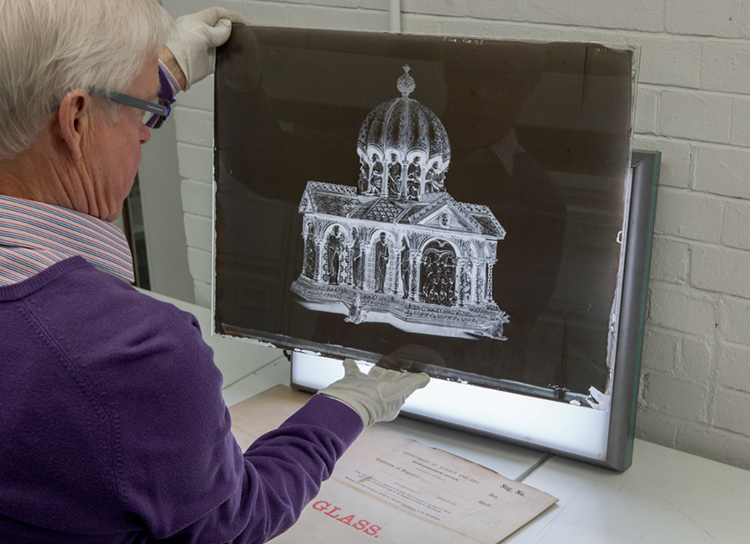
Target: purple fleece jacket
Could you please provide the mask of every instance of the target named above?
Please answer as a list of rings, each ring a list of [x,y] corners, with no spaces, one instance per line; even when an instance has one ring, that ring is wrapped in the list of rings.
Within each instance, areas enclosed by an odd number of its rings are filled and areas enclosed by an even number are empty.
[[[264,542],[290,527],[333,469],[336,461],[362,431],[362,421],[355,411],[332,399],[316,396],[277,429],[260,438],[243,454],[230,432],[230,417],[221,395],[221,374],[212,362],[212,351],[203,341],[195,317],[140,293],[120,280],[98,270],[78,256],[58,263],[25,282],[0,288],[0,543],[140,543],[160,541],[185,543]]]

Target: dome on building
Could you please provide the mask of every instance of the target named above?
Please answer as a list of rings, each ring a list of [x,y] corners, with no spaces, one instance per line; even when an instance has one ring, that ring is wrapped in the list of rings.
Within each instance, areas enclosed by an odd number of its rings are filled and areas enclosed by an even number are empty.
[[[444,180],[450,161],[450,146],[448,136],[442,123],[430,109],[409,96],[417,85],[409,73],[410,69],[407,64],[404,68],[405,73],[398,78],[397,87],[402,96],[379,105],[366,118],[359,132],[358,150],[361,166],[359,185],[360,194],[410,200],[421,200],[431,194],[445,192]]]

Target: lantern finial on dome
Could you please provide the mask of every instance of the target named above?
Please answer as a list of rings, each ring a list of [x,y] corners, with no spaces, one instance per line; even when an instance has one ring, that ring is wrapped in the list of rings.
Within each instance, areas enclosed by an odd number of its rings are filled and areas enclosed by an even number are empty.
[[[415,99],[408,96],[416,88],[416,83],[410,74],[410,67],[405,64],[403,74],[398,78],[397,87],[402,96],[383,102],[370,112],[360,128],[357,147],[361,167],[359,189],[362,195],[402,200],[421,200],[433,197],[429,194],[446,192],[444,182],[446,173],[450,163],[450,144],[445,128],[435,113]]]
[[[410,67],[408,64],[403,66],[404,71],[405,73],[398,78],[397,84],[397,88],[401,93],[403,98],[408,98],[409,94],[414,91],[416,85],[415,80],[409,75]]]

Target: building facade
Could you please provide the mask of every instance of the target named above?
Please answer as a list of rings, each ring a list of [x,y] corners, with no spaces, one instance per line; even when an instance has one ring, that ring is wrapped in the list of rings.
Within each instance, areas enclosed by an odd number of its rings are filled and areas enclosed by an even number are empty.
[[[492,271],[497,255],[497,243],[504,238],[506,232],[487,206],[457,202],[445,189],[445,180],[450,162],[450,145],[444,126],[433,112],[409,96],[416,86],[407,66],[397,85],[401,96],[378,106],[368,115],[360,131],[357,150],[361,166],[357,187],[309,181],[298,210],[303,214],[304,261],[302,272],[291,287],[309,309],[345,314],[349,323],[385,322],[404,330],[434,335],[467,337],[486,336],[504,341],[503,326],[511,318],[493,301]]]

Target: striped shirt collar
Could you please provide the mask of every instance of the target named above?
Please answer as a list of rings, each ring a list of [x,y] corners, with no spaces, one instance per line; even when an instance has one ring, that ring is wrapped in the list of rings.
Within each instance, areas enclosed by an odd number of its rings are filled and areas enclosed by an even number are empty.
[[[115,226],[97,218],[62,207],[0,195],[0,286],[14,284],[28,279],[58,262],[78,255],[99,269],[115,275],[129,283],[133,283],[134,277],[131,252],[124,234]]]
[[[514,129],[511,129],[505,136],[503,139],[493,145],[490,149],[495,153],[506,169],[509,175],[513,174],[515,156],[525,150],[523,148],[518,142],[516,134]]]

